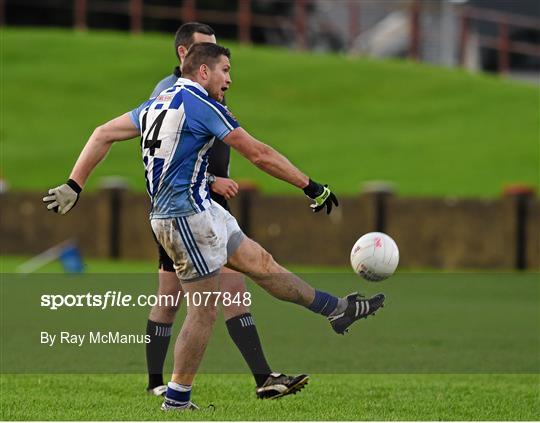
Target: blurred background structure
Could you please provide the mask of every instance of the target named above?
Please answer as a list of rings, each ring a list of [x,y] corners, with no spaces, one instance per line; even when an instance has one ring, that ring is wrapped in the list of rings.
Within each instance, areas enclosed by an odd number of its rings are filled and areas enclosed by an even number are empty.
[[[39,0],[0,0],[0,22],[3,26],[2,72],[2,168],[0,172],[0,250],[3,255],[35,255],[71,238],[88,257],[147,260],[155,259],[155,247],[147,222],[148,200],[143,187],[137,144],[117,146],[89,183],[78,208],[62,219],[45,211],[40,200],[45,189],[61,182],[93,126],[139,103],[173,66],[172,35],[181,23],[194,20],[211,24],[220,39],[234,40],[234,78],[241,82],[228,94],[234,113],[255,132],[323,182],[329,182],[340,196],[341,206],[329,217],[309,214],[304,196],[290,197],[291,188],[266,178],[235,155],[231,177],[248,182],[231,204],[242,228],[284,263],[347,266],[350,249],[360,234],[375,230],[389,233],[400,245],[402,266],[413,268],[474,269],[540,269],[540,236],[539,161],[540,3],[536,0]],[[101,177],[121,174],[128,184],[99,184]],[[118,95],[118,86],[130,86]],[[471,76],[461,68],[479,73]],[[20,95],[30,89],[32,96]]]
[[[196,20],[212,25],[222,38],[237,39],[243,43],[269,44],[314,51],[337,52],[378,57],[406,57],[449,67],[463,66],[468,69],[502,73],[538,82],[540,73],[540,3],[534,0],[236,0],[0,0],[0,22],[9,25],[22,25],[127,30],[137,33],[150,31],[173,32],[181,22]]]

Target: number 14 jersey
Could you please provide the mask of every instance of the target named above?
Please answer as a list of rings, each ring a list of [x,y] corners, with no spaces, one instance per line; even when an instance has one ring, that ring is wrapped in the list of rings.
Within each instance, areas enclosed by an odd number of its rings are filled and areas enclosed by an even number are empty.
[[[226,107],[208,96],[207,92],[200,84],[180,77],[174,86],[161,92],[158,96],[150,99],[128,114],[141,133],[141,145],[147,190],[152,202],[150,218],[166,218],[187,216],[202,212],[210,206],[211,200],[206,177],[209,151],[216,139],[221,140],[240,125]]]

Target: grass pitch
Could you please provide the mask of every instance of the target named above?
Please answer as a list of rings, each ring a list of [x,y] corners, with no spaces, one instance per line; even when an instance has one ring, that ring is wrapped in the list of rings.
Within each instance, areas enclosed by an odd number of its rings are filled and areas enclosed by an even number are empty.
[[[329,183],[338,194],[357,194],[364,180],[387,180],[395,182],[399,195],[419,195],[497,196],[506,183],[521,182],[538,186],[538,135],[540,119],[537,88],[495,78],[407,62],[354,59],[336,55],[316,55],[269,48],[240,46],[228,41],[222,42],[233,49],[232,88],[227,94],[231,109],[246,129],[284,153],[316,180]],[[14,189],[42,190],[63,182],[92,129],[109,119],[132,109],[146,99],[157,81],[168,75],[176,64],[172,49],[172,35],[141,35],[93,31],[82,33],[66,30],[2,28],[2,124],[3,176]],[[102,176],[119,175],[126,177],[132,189],[144,191],[143,174],[138,141],[118,144],[89,181],[88,189],[96,188]],[[293,193],[295,189],[262,173],[242,158],[234,154],[230,172],[234,178],[254,180],[268,193]]]
[[[163,413],[159,409],[160,399],[144,394],[144,375],[23,375],[2,377],[2,420],[224,420],[347,420],[533,420],[538,419],[539,412],[539,375],[313,375],[307,387],[297,395],[272,401],[255,400],[253,379],[246,375],[201,375],[197,377],[193,399],[203,408],[210,404],[215,404],[215,411],[205,410],[180,414]]]
[[[215,411],[172,415],[159,412],[160,399],[145,395],[144,346],[136,345],[131,349],[117,350],[101,360],[126,362],[124,368],[116,374],[4,374],[1,379],[1,418],[8,420],[432,420],[535,420],[540,413],[539,338],[539,295],[537,274],[464,273],[460,275],[443,273],[421,274],[402,272],[383,284],[369,284],[352,277],[347,286],[336,283],[340,276],[349,273],[346,269],[303,269],[307,278],[321,287],[317,277],[322,270],[331,271],[335,281],[324,287],[329,291],[344,293],[356,288],[368,294],[381,290],[388,294],[388,306],[374,317],[357,324],[346,337],[338,337],[330,332],[325,322],[299,308],[275,301],[250,284],[254,299],[252,308],[267,356],[274,369],[289,372],[307,371],[312,375],[309,385],[298,395],[275,401],[255,400],[253,380],[228,336],[221,320],[217,322],[213,338],[194,388],[193,400],[202,407],[214,403]],[[147,271],[148,293],[155,289],[154,263],[142,263],[89,261],[87,268],[93,272],[130,272],[132,281]],[[34,316],[34,304],[31,300],[28,307],[18,312],[4,301],[2,305],[2,338],[4,343],[13,341],[16,327],[30,337],[33,326],[19,317],[6,315],[16,312]],[[143,331],[147,309],[137,308],[126,319],[134,330]],[[4,282],[22,258],[2,258],[2,269]],[[37,346],[28,352],[20,351],[25,360],[47,360],[48,356]],[[90,316],[64,311],[72,326],[82,325]],[[71,350],[71,360],[84,370],[84,364],[77,350]],[[208,364],[220,361],[230,368],[227,375]],[[37,326],[47,326],[47,313],[36,313]],[[44,269],[50,273],[60,270],[55,263]],[[3,361],[10,349],[3,345]],[[101,323],[96,316],[91,325]],[[2,296],[9,292],[4,284]],[[11,294],[10,303],[17,302]],[[423,279],[421,286],[414,282]]]

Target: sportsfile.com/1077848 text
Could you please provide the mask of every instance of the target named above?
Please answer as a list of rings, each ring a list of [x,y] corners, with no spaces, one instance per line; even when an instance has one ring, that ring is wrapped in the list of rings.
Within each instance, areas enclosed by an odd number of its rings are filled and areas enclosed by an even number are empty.
[[[241,295],[238,291],[234,294],[227,292],[215,291],[188,293],[179,292],[175,295],[148,295],[142,294],[135,297],[129,294],[124,294],[120,291],[108,291],[102,294],[99,294],[87,292],[86,294],[43,294],[40,298],[40,306],[52,310],[57,310],[63,307],[94,307],[104,310],[110,307],[133,307],[137,306],[141,307],[154,306],[178,306],[184,298],[188,306],[195,306],[195,307],[212,305],[216,306],[221,304],[226,307],[232,305],[236,305],[251,306],[251,292],[245,292]]]

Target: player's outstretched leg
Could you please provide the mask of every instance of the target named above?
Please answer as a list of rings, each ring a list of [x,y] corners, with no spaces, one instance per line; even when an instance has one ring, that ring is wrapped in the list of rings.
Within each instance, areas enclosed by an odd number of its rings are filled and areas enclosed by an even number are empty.
[[[349,326],[356,321],[374,314],[383,304],[385,298],[383,294],[379,294],[369,299],[365,300],[356,293],[343,298],[339,298],[325,292],[316,290],[307,283],[278,264],[269,253],[253,240],[245,237],[236,250],[228,259],[228,266],[247,275],[270,294],[279,299],[302,305],[314,312],[328,317],[334,330],[339,333],[344,333]]]

